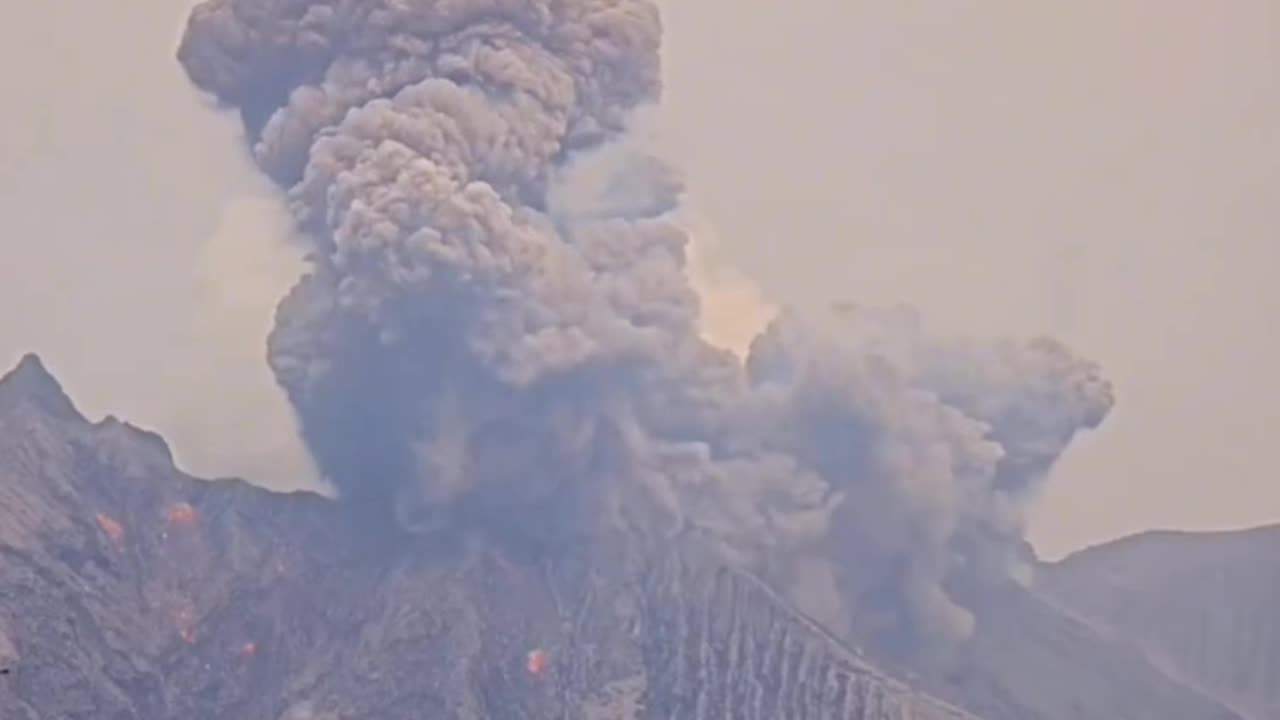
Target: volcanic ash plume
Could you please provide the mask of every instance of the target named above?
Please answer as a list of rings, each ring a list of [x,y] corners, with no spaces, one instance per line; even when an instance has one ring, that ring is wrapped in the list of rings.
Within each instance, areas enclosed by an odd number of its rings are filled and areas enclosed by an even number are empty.
[[[849,306],[812,322],[784,314],[754,344],[746,365],[757,396],[773,398],[767,411],[769,445],[803,461],[848,498],[835,509],[827,542],[829,556],[841,558],[844,597],[866,615],[874,615],[877,604],[906,605],[915,622],[907,629],[914,641],[945,643],[966,637],[973,621],[967,612],[951,603],[943,587],[957,572],[980,578],[1008,573],[1020,559],[1026,502],[1077,432],[1100,424],[1113,404],[1112,390],[1095,366],[1073,356],[1063,346],[1047,339],[982,343],[927,338],[913,312],[902,308],[880,311]]]
[[[1098,424],[1110,406],[1110,390],[1093,369],[1051,342],[985,345],[929,341],[910,318],[854,310],[811,321],[783,313],[753,345],[746,364],[699,339],[699,300],[686,278],[686,234],[674,217],[683,193],[680,175],[636,139],[646,106],[659,100],[660,20],[649,0],[208,0],[194,11],[178,55],[195,83],[241,111],[257,163],[283,188],[310,249],[311,270],[279,305],[268,361],[297,411],[309,448],[346,501],[386,510],[408,531],[434,530],[499,510],[534,527],[569,529],[601,522],[582,504],[636,487],[668,512],[668,531],[700,534],[764,574],[780,579],[799,566],[809,579],[792,585],[841,596],[807,600],[831,617],[873,611],[882,596],[891,597],[897,621],[922,636],[963,637],[969,620],[944,591],[948,576],[1000,565],[1022,537],[1021,505],[1078,429]]]
[[[522,1],[305,3],[233,0],[203,4],[194,11],[179,55],[196,83],[242,109],[260,166],[285,186],[300,228],[312,238],[314,270],[283,302],[270,343],[270,363],[300,413],[310,445],[330,479],[348,496],[390,493],[431,505],[451,500],[479,481],[464,467],[479,436],[502,446],[525,427],[563,437],[527,439],[531,448],[559,447],[591,430],[585,378],[574,379],[576,394],[557,386],[568,376],[654,357],[696,323],[696,301],[680,277],[684,235],[667,220],[601,216],[561,218],[547,209],[548,190],[564,160],[622,131],[630,109],[658,95],[660,22],[655,8],[646,2],[534,2]]]

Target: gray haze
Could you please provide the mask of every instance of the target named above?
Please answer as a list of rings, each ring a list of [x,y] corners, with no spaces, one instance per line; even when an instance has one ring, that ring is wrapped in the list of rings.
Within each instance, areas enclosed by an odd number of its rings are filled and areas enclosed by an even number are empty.
[[[768,296],[816,302],[838,297],[879,304],[911,302],[933,323],[958,333],[1050,333],[1100,363],[1117,387],[1117,407],[1104,428],[1068,453],[1040,504],[1032,537],[1050,555],[1148,527],[1222,528],[1280,519],[1280,465],[1271,445],[1280,392],[1280,332],[1274,330],[1280,291],[1272,276],[1280,261],[1280,6],[1269,0],[1143,2],[946,3],[809,1],[785,3],[666,2],[668,79],[664,123],[706,218],[718,228],[718,253],[758,280]]]
[[[757,277],[772,296],[811,302],[837,297],[889,304],[904,300],[922,307],[928,320],[959,333],[1055,333],[1104,365],[1121,399],[1103,431],[1067,455],[1045,497],[1034,538],[1052,553],[1136,527],[1241,525],[1280,515],[1272,456],[1263,451],[1278,385],[1262,374],[1280,355],[1264,313],[1279,302],[1263,277],[1277,260],[1270,238],[1277,190],[1276,12],[1269,3],[1166,3],[1155,17],[1142,2],[1053,5],[999,13],[916,5],[858,6],[812,1],[785,8],[710,0],[667,7],[665,127],[706,221],[694,234]],[[263,346],[276,300],[298,274],[275,199],[238,154],[235,121],[202,107],[171,60],[185,4],[142,2],[111,6],[53,0],[8,8],[0,28],[0,88],[11,101],[0,121],[6,262],[0,272],[0,356],[38,348],[87,410],[119,413],[169,434],[185,464],[205,473],[244,473],[264,482],[290,484],[305,468],[282,395],[272,381]],[[738,278],[707,308],[736,345],[764,320],[751,286]],[[235,268],[235,283],[218,285],[218,261]],[[719,24],[727,11],[735,16],[733,34]]]
[[[0,363],[10,367],[25,351],[38,351],[67,383],[69,391],[89,414],[112,413],[163,431],[173,442],[180,465],[202,475],[241,475],[283,489],[313,483],[314,476],[285,401],[265,363],[265,340],[276,302],[300,272],[299,253],[282,241],[289,233],[288,219],[267,183],[260,182],[239,146],[235,118],[215,113],[190,87],[172,56],[187,9],[183,3],[152,0],[119,4],[55,0],[7,5],[0,18],[0,95],[7,99],[0,120],[0,244]]]

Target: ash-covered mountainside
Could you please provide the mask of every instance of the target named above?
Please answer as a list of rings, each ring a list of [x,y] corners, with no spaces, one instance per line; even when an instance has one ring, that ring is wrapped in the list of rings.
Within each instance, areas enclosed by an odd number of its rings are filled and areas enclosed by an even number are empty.
[[[448,718],[734,719],[939,720],[970,717],[890,680],[750,577],[720,567],[693,542],[658,548],[618,530],[552,549],[467,533],[406,541],[399,530],[370,522],[350,507],[312,494],[271,494],[237,481],[204,482],[179,473],[161,438],[110,418],[95,424],[84,419],[34,355],[0,381],[0,659],[14,671],[0,679],[0,716],[8,720],[233,718],[275,720]],[[528,664],[533,651],[544,653],[545,669]]]
[[[1085,550],[1039,570],[1037,586],[1042,593],[1111,634],[1138,645],[1170,671],[1217,695],[1257,720],[1280,720],[1280,525],[1242,531],[1209,533],[1150,532]]]
[[[974,634],[948,666],[912,679],[914,685],[936,697],[956,703],[987,720],[1245,720],[1239,712],[1154,662],[1139,649],[1062,610],[1026,588],[1012,582],[999,586],[971,587],[957,590],[957,596],[977,611]]]

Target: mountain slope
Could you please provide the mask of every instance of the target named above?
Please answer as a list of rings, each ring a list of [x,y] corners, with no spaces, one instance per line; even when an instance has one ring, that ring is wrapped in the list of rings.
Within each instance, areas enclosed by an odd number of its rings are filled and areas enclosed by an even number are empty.
[[[1047,596],[1114,635],[1141,646],[1163,666],[1263,720],[1280,719],[1280,583],[1280,525],[1245,531],[1218,533],[1150,532],[1085,550],[1040,570],[1036,586]]]
[[[1142,653],[1062,611],[1022,587],[1012,584],[963,592],[969,606],[977,608],[978,623],[974,636],[957,661],[956,669],[921,684],[928,692],[960,704],[988,720],[1241,720],[1238,713],[1152,664]]]
[[[442,718],[582,718],[586,720],[698,718],[877,720],[959,720],[966,715],[892,680],[810,622],[752,578],[720,568],[694,545],[654,546],[646,534],[616,530],[551,551],[478,533],[408,538],[349,507],[306,493],[275,495],[236,481],[205,482],[178,473],[162,439],[116,420],[86,422],[34,355],[0,381],[0,657],[14,672],[0,679],[0,717],[16,720],[43,718],[237,718],[275,720]],[[551,659],[545,672],[532,673],[525,660],[535,648]]]

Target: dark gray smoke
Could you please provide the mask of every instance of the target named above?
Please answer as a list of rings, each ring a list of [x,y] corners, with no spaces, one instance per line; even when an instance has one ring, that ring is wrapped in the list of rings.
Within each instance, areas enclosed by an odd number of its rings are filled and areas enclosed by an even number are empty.
[[[785,314],[757,339],[745,364],[699,339],[699,300],[685,276],[687,236],[673,216],[684,190],[678,172],[633,142],[629,124],[660,95],[660,20],[650,0],[209,0],[194,10],[179,55],[194,83],[241,111],[258,165],[285,189],[299,228],[310,240],[312,270],[281,303],[269,345],[269,362],[298,412],[308,446],[346,501],[389,513],[406,531],[432,530],[496,511],[535,529],[589,527],[607,507],[611,483],[642,488],[669,514],[668,531],[703,534],[731,556],[788,585],[834,625],[887,608],[891,625],[926,640],[966,635],[970,616],[949,600],[945,581],[956,573],[1005,571],[1022,539],[1023,505],[1077,430],[1098,425],[1111,405],[1110,389],[1093,368],[1050,341],[987,344],[938,342],[923,335],[913,317],[847,309],[817,320]]]

